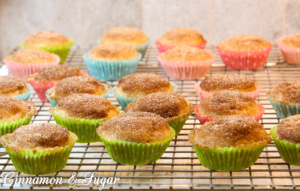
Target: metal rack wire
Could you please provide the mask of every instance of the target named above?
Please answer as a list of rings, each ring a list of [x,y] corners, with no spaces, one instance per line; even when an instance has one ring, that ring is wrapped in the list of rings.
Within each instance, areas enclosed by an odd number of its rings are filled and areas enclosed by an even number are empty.
[[[201,165],[194,151],[187,138],[188,133],[195,127],[201,125],[193,114],[187,121],[182,131],[171,143],[164,155],[155,163],[147,165],[133,166],[116,164],[109,156],[102,143],[80,144],[76,143],[65,168],[59,172],[46,176],[51,177],[63,177],[63,184],[59,185],[54,184],[46,185],[20,185],[15,183],[15,181],[8,185],[3,183],[3,179],[0,178],[0,189],[49,189],[66,190],[70,189],[68,181],[74,171],[76,173],[77,183],[73,190],[82,189],[99,189],[99,184],[95,184],[83,185],[82,182],[85,178],[86,173],[96,172],[98,177],[108,177],[113,176],[121,178],[115,185],[105,185],[104,189],[120,190],[137,189],[173,189],[188,190],[192,189],[196,190],[201,189],[220,189],[224,190],[233,189],[258,189],[262,190],[277,189],[299,189],[300,185],[300,167],[289,165],[281,159],[273,142],[266,147],[257,161],[251,168],[236,172],[218,172],[209,170]],[[224,66],[218,56],[210,70],[208,75],[219,73],[237,73],[246,75],[252,78],[262,86],[262,91],[256,100],[266,108],[265,113],[260,121],[269,133],[270,128],[279,123],[277,116],[266,97],[266,91],[270,89],[275,85],[283,81],[290,80],[296,80],[300,74],[300,69],[298,66],[285,63],[279,49],[275,46],[270,54],[267,63],[263,68],[253,71],[239,71],[230,69]],[[200,102],[194,89],[195,81],[181,81],[168,78],[165,72],[156,59],[158,53],[156,48],[152,47],[147,51],[146,55],[140,63],[136,72],[150,72],[162,75],[178,85],[178,93],[180,93],[187,99],[196,105]],[[30,98],[36,105],[38,111],[37,115],[33,118],[31,123],[36,123],[45,122],[56,123],[49,112],[50,104],[42,103],[34,93]],[[66,63],[78,66],[81,70],[88,71],[86,66],[82,59],[82,55],[88,51],[91,47],[76,47],[71,50]],[[19,173],[17,173],[3,147],[0,147],[0,174],[10,172],[15,172],[20,177],[29,176]],[[117,106],[118,103],[113,95],[107,99]],[[6,74],[8,70],[3,66],[0,71],[1,75]],[[116,80],[113,82],[103,82],[113,86],[117,84]],[[216,49],[212,48],[215,53]]]

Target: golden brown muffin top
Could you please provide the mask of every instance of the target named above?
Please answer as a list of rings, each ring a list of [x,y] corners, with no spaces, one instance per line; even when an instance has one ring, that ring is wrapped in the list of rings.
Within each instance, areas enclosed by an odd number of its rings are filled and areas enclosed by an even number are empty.
[[[151,93],[162,92],[172,92],[173,90],[172,86],[169,81],[162,76],[156,74],[150,73],[136,73],[134,74],[122,77],[119,81],[117,87],[117,93],[123,95],[127,97],[141,97]]]
[[[84,76],[78,76],[74,77],[71,77],[65,78],[58,83],[55,87],[50,94],[50,98],[53,99],[61,99],[69,95],[83,93],[91,94],[96,95],[101,95],[106,93],[107,92],[105,86],[95,78],[94,77]]]
[[[102,37],[100,41],[100,43],[121,43],[129,45],[134,46],[140,45],[145,43],[148,42],[148,38],[145,33],[138,29],[129,27],[116,27],[108,30]]]
[[[291,116],[280,121],[280,122],[277,127],[276,133],[279,139],[284,140],[295,143],[300,143],[300,115],[293,115],[295,116]]]
[[[300,48],[300,33],[292,35],[290,35],[286,37],[281,41],[284,45],[293,47]]]
[[[257,85],[254,80],[250,78],[243,75],[231,74],[215,74],[210,76],[206,76],[202,82],[200,84],[200,88],[205,91],[209,92],[225,90],[230,90],[244,92],[248,92],[255,91],[256,89],[256,85]]]
[[[217,92],[211,96],[201,101],[200,104],[199,113],[204,114],[210,116],[215,116],[236,115],[241,115],[250,116],[258,114],[260,112],[258,108],[257,104],[253,98],[243,93],[235,91],[224,90],[224,91]]]
[[[197,45],[207,42],[206,41],[200,33],[194,29],[190,28],[176,28],[166,32],[160,39],[159,42],[164,45],[171,46],[180,46],[184,45],[188,46]]]
[[[25,46],[49,46],[64,45],[69,43],[70,41],[67,37],[62,34],[52,31],[38,31],[34,33],[29,35],[25,40],[24,43]]]
[[[241,34],[243,35],[238,35],[231,37],[223,42],[220,46],[221,49],[233,51],[248,51],[259,50],[264,49],[270,46],[270,43],[262,37],[255,35]]]
[[[2,96],[15,94],[17,95],[22,94],[29,91],[25,81],[23,79],[15,77],[9,76],[1,76],[0,79],[0,95],[2,95]]]
[[[68,77],[79,76],[83,76],[83,74],[77,67],[69,65],[55,65],[57,66],[52,66],[46,67],[42,69],[37,73],[34,76],[34,80],[37,81],[59,81],[63,79]]]
[[[157,114],[164,118],[168,121],[170,121],[176,118],[179,118],[186,117],[191,113],[192,113],[194,109],[194,105],[190,103],[190,104],[187,102],[183,96],[177,93],[171,93],[160,92],[156,93],[153,93],[146,96],[138,99],[128,104],[127,109],[126,107],[126,112],[148,112]]]
[[[55,107],[50,109],[50,112],[58,115],[65,118],[69,118],[92,119],[102,119],[111,118],[119,114],[115,106],[112,104],[106,99],[102,97],[94,95],[86,94],[74,94],[63,98],[58,103]]]
[[[25,49],[14,52],[12,55],[11,55],[5,58],[10,62],[22,64],[41,64],[50,63],[58,61],[58,57],[56,55],[40,49]]]
[[[273,88],[273,89],[268,91],[267,93],[273,101],[276,101],[281,103],[290,104],[300,104],[300,81],[290,81],[286,82],[283,82],[280,84],[274,87]]]
[[[208,60],[213,58],[211,54],[207,51],[202,49],[197,48],[188,46],[178,46],[176,47],[168,50],[160,55],[159,56],[164,59],[170,61],[185,61],[189,62],[196,61],[203,61]]]
[[[138,53],[134,47],[129,45],[118,43],[106,43],[108,44],[103,44],[93,47],[89,53],[89,58],[97,60],[108,61],[115,61],[130,60],[135,58],[138,57]]]
[[[150,143],[164,141],[172,136],[170,127],[165,119],[153,113],[141,112],[128,112],[130,113],[125,113],[118,116],[112,119],[100,124],[100,127],[96,130],[98,135],[107,139],[126,141],[130,142],[143,143]]]
[[[271,141],[271,137],[267,133],[261,124],[260,125],[257,121],[250,117],[237,115],[231,116],[221,117],[209,122],[207,122],[199,128],[195,128],[194,130],[189,133],[189,140],[194,146],[214,148],[221,147],[240,147],[238,148],[250,147],[258,145],[267,145]]]
[[[0,121],[2,122],[11,121],[15,121],[20,119],[24,117],[28,117],[32,116],[37,113],[34,103],[30,101],[27,101],[19,100],[9,97],[0,96]]]

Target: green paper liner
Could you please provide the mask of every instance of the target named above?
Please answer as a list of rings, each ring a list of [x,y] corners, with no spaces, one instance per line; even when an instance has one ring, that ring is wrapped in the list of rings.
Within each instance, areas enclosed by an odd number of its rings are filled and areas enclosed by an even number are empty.
[[[152,143],[136,143],[124,141],[114,140],[110,140],[103,137],[100,137],[101,141],[105,144],[104,145],[110,156],[114,161],[121,164],[134,165],[142,165],[151,163],[156,161],[162,156],[175,135],[175,130],[171,128],[172,133],[171,137],[164,141]]]
[[[4,122],[0,122],[0,137],[6,134],[14,132],[14,130],[23,125],[28,125],[30,122],[33,116],[29,116],[31,117],[24,117],[18,120],[14,121]]]
[[[286,104],[275,101],[274,102],[268,94],[267,97],[272,106],[276,112],[278,117],[281,119],[287,118],[288,117],[294,115],[300,114],[300,105],[294,105]]]
[[[172,127],[175,131],[177,136],[179,134],[183,127],[185,123],[189,117],[192,113],[191,112],[188,116],[172,120],[173,121],[168,121],[169,126]]]
[[[279,153],[282,159],[289,164],[293,165],[300,166],[300,143],[294,143],[283,140],[278,139],[276,132],[277,126],[276,126],[271,129],[270,133],[275,143]]]
[[[250,148],[223,147],[213,148],[206,148],[202,147],[194,146],[193,147],[200,161],[203,166],[212,170],[228,172],[229,171],[238,171],[249,167],[253,165],[259,157],[261,153],[265,147],[265,145],[259,145],[261,146],[257,146]]]

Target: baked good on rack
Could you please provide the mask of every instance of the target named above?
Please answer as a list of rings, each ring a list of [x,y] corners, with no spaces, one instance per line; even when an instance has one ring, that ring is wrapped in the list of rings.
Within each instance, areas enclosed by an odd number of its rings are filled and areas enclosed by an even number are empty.
[[[29,92],[29,90],[27,86],[25,81],[23,79],[15,77],[9,76],[0,76],[0,96],[8,96],[10,97],[15,96]]]
[[[281,43],[287,46],[292,47],[300,48],[300,33],[292,35],[290,35],[282,39]]]

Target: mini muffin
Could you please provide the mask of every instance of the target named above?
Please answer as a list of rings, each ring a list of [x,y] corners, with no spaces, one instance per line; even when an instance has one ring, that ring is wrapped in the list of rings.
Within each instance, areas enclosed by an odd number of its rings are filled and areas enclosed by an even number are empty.
[[[300,166],[300,115],[294,115],[296,116],[291,116],[285,119],[281,120],[281,122],[276,126],[271,129],[271,136],[272,136],[277,148],[280,155],[282,159],[288,163],[288,164]]]
[[[49,102],[45,94],[46,90],[47,90],[53,87],[60,81],[65,78],[69,77],[78,76],[85,76],[89,75],[84,72],[79,70],[77,67],[69,65],[59,65],[57,66],[53,66],[44,68],[37,73],[33,74],[27,79],[34,89],[38,97],[39,97],[42,102]]]
[[[234,69],[243,70],[248,69],[252,70],[253,69],[257,69],[263,67],[272,48],[272,44],[270,43],[262,37],[255,35],[241,34],[243,35],[237,35],[230,38],[224,41],[224,42],[217,46],[220,55],[225,65]]]
[[[283,37],[277,40],[277,44],[279,47],[281,51],[286,62],[293,64],[300,64],[300,33],[296,34],[295,34]]]
[[[175,131],[170,127],[165,119],[153,113],[141,112],[131,112],[122,114],[108,121],[101,124],[99,128],[97,128],[97,133],[99,136],[110,156],[115,162],[122,164],[135,165],[139,165],[148,164],[157,161],[163,154],[175,135]]]
[[[46,91],[46,95],[52,106],[53,107],[57,105],[58,101],[65,97],[66,97],[73,94],[78,94],[82,93],[95,95],[107,98],[110,92],[110,88],[107,86],[98,81],[96,78],[87,76],[77,76],[75,77],[70,77],[63,79],[54,87]]]
[[[61,99],[55,107],[50,108],[50,112],[53,116],[57,124],[59,124],[66,128],[70,131],[74,132],[78,137],[78,142],[83,143],[95,142],[99,142],[100,140],[96,133],[96,129],[101,123],[110,119],[118,115],[119,111],[116,106],[112,104],[106,99],[99,96],[87,94],[75,94],[67,96]]]
[[[29,101],[18,100],[13,98],[9,97],[0,96],[0,137],[8,133],[12,133],[15,129],[22,125],[26,125],[30,123],[31,119],[36,113],[36,108],[33,102]]]
[[[182,80],[194,80],[205,76],[208,72],[214,60],[215,56],[212,52],[209,51],[187,46],[178,46],[158,55],[158,59],[160,63],[164,68],[169,77]]]
[[[146,34],[140,30],[135,28],[125,27],[116,27],[110,29],[104,34],[99,42],[100,44],[111,43],[120,43],[129,45],[135,47],[137,51],[144,55],[146,51],[149,44],[149,40]]]
[[[191,28],[177,28],[171,30],[167,32],[159,39],[155,42],[158,49],[160,53],[162,53],[177,46],[190,46],[195,47],[200,49],[204,49],[206,44],[206,41],[201,34],[197,31]]]
[[[105,80],[118,80],[122,77],[134,73],[139,62],[141,58],[141,54],[137,52],[135,48],[129,45],[118,43],[106,43],[108,44],[103,44],[93,47],[88,53],[83,56],[83,58],[90,72],[95,78]]]
[[[290,81],[288,82],[283,82],[280,84],[276,86],[271,90],[267,91],[267,96],[269,100],[277,114],[279,118],[283,119],[289,116],[294,115],[300,114],[300,81]]]
[[[238,91],[246,94],[255,99],[258,95],[260,91],[261,88],[259,84],[257,83],[252,79],[243,75],[229,74],[215,74],[210,76],[206,76],[202,82],[199,82],[195,84],[195,89],[200,99],[201,100],[206,98],[212,95],[217,92],[225,90]]]
[[[203,125],[199,128],[196,128],[189,133],[189,140],[193,147],[202,165],[212,170],[225,171],[238,171],[249,167],[254,164],[267,144],[271,141],[271,137],[268,135],[263,126],[252,118],[239,115],[227,116],[215,119],[214,121],[208,122]]]
[[[12,76],[19,77],[25,79],[32,74],[37,72],[43,68],[51,66],[58,65],[60,61],[60,58],[56,55],[43,50],[35,49],[25,49],[27,50],[22,50],[14,52],[13,54],[4,58],[3,60]]]
[[[62,34],[52,31],[38,31],[35,33],[31,34],[19,45],[21,49],[26,49],[31,48],[38,49],[42,49],[49,52],[56,54],[61,58],[60,63],[63,63],[66,59],[71,48],[74,42],[74,40],[70,38],[68,38]]]
[[[137,73],[128,76],[122,77],[119,81],[117,86],[113,89],[112,93],[116,96],[117,100],[124,110],[127,106],[127,104],[142,97],[152,93],[161,92],[176,92],[178,87],[174,84],[169,82],[168,80],[161,76],[156,74],[148,73]]]
[[[60,125],[47,123],[39,123],[37,124],[33,124],[22,126],[16,130],[11,134],[5,135],[0,138],[0,141],[4,146],[11,159],[13,164],[17,171],[22,173],[29,174],[49,174],[57,172],[64,168],[66,164],[69,157],[71,151],[78,137],[73,133],[68,131]]]
[[[4,96],[11,97],[17,99],[26,101],[29,99],[30,95],[30,91],[26,84],[25,80],[24,80],[20,78],[9,76],[0,76],[0,96]]]
[[[255,102],[253,98],[243,93],[235,91],[224,90],[216,93],[209,97],[203,100],[196,106],[194,111],[199,120],[201,124],[203,124],[208,121],[212,121],[214,118],[223,116],[234,115],[240,115],[249,116],[253,118],[258,121],[259,121],[263,114],[265,110],[263,106]]]

